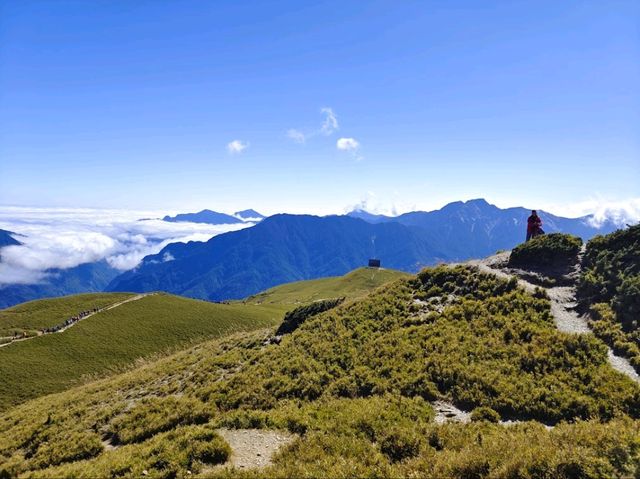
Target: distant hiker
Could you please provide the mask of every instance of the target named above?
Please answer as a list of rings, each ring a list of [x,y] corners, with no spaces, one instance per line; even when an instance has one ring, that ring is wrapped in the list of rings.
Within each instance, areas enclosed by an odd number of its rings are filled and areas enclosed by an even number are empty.
[[[532,238],[544,234],[544,232],[542,229],[542,222],[540,218],[537,214],[537,210],[532,210],[531,214],[527,220],[527,232],[526,241],[528,241]]]

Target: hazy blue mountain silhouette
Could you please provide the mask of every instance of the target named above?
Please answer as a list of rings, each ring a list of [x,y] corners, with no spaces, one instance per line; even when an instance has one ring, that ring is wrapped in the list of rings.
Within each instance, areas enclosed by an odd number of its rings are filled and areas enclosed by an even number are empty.
[[[51,269],[47,271],[48,275],[41,283],[24,285],[19,283],[0,287],[0,309],[27,301],[48,297],[54,297],[72,294],[103,291],[110,281],[122,272],[114,269],[105,261],[100,261],[81,265],[67,269]]]
[[[234,216],[239,218],[245,221],[250,220],[254,220],[256,219],[261,220],[265,218],[265,216],[258,212],[253,209],[249,209],[240,211],[234,213]]]
[[[408,271],[418,271],[421,267],[448,258],[435,249],[418,229],[393,222],[373,225],[362,220],[343,216],[320,217],[305,215],[281,215],[272,216],[253,227],[219,235],[204,243],[170,244],[157,254],[145,257],[140,266],[116,278],[107,289],[111,291],[145,291],[162,290],[202,299],[219,300],[245,297],[281,283],[334,275],[341,275],[355,268],[366,265],[370,257],[382,258],[383,266]]]
[[[20,236],[10,231],[0,229],[0,248],[2,247],[14,245],[20,245],[21,243],[13,237],[15,236]]]
[[[186,222],[203,223],[219,225],[220,224],[232,224],[243,223],[243,221],[237,217],[217,212],[207,209],[206,209],[196,213],[190,213],[178,214],[172,217],[167,215],[163,219],[164,221],[173,222]]]
[[[510,249],[523,241],[526,234],[526,221],[531,211],[521,207],[502,209],[490,204],[485,199],[476,199],[464,202],[459,201],[448,204],[441,209],[428,212],[420,211],[407,213],[394,217],[375,215],[359,210],[349,213],[348,216],[357,217],[375,224],[383,222],[394,222],[409,226],[420,228],[433,246],[455,260],[463,260],[475,257],[484,257],[502,249]],[[543,223],[543,229],[547,232],[561,232],[573,234],[587,240],[598,234],[604,234],[615,230],[616,226],[609,221],[597,228],[590,223],[591,216],[572,219],[560,217],[538,210]]]

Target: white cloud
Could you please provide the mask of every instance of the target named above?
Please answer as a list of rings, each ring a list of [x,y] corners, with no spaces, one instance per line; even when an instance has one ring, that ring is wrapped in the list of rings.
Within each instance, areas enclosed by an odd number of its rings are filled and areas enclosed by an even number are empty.
[[[331,107],[326,107],[321,108],[321,113],[325,116],[321,127],[320,132],[325,135],[330,135],[339,129],[337,118]]]
[[[238,154],[240,153],[249,147],[249,143],[248,142],[244,142],[240,140],[233,140],[227,144],[227,149],[230,154]]]
[[[353,138],[338,138],[336,145],[338,150],[353,152],[357,151],[360,147],[359,142]]]
[[[241,229],[254,224],[213,225],[184,222],[174,223],[153,219],[141,221],[137,218],[164,216],[167,212],[145,212],[110,210],[0,207],[0,229],[5,229],[24,235],[16,238],[24,244],[5,247],[0,250],[0,284],[33,284],[47,279],[47,270],[54,268],[71,268],[84,263],[105,260],[114,268],[125,270],[135,267],[146,255],[158,253],[167,244],[175,242],[205,241],[220,233]]]
[[[303,131],[299,129],[289,129],[287,132],[287,137],[299,144],[303,144],[310,139],[319,135],[330,136],[339,129],[339,125],[337,117],[332,108],[328,107],[324,107],[320,109],[320,114],[324,117],[321,125],[318,129]]]
[[[640,198],[631,198],[624,200],[611,200],[598,196],[580,201],[579,202],[558,204],[548,204],[541,208],[561,216],[572,217],[576,217],[592,215],[591,224],[598,227],[606,221],[611,221],[617,226],[623,227],[627,224],[637,224],[640,220]]]
[[[302,132],[298,130],[294,129],[291,129],[287,131],[287,137],[293,140],[294,142],[302,144],[306,142],[306,135]]]

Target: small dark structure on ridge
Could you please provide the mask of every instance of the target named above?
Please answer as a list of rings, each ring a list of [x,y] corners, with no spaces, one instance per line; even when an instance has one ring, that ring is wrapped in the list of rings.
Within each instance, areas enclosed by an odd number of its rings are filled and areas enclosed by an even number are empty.
[[[368,263],[368,267],[376,268],[380,268],[381,263],[380,259],[369,259]]]

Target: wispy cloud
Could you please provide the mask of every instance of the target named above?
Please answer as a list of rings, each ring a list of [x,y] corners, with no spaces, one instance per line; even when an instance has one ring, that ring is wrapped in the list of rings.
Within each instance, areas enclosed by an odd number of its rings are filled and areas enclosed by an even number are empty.
[[[332,109],[328,107],[321,108],[321,112],[324,116],[324,118],[320,131],[323,135],[330,135],[339,129],[338,121],[336,116]]]
[[[320,135],[325,136],[329,136],[336,132],[339,128],[337,116],[331,107],[324,107],[319,110],[323,118],[322,122],[319,128],[307,130],[304,130],[296,128],[289,129],[287,132],[287,137],[297,143],[302,144],[306,143],[310,139]]]
[[[287,137],[293,140],[294,142],[302,144],[306,142],[307,138],[305,134],[302,132],[296,129],[291,129],[287,131]]]
[[[238,154],[242,152],[250,146],[249,142],[244,142],[240,140],[233,140],[227,144],[227,149],[230,154]]]
[[[85,263],[105,260],[116,269],[127,270],[136,266],[144,256],[157,253],[166,245],[174,242],[205,241],[218,234],[243,228],[253,224],[215,225],[183,222],[177,223],[165,222],[158,219],[139,221],[138,218],[163,216],[166,212],[149,212],[110,210],[0,207],[0,229],[5,229],[24,235],[16,238],[24,244],[5,247],[0,250],[0,284],[30,284],[47,280],[47,271],[54,268],[70,268]]]

